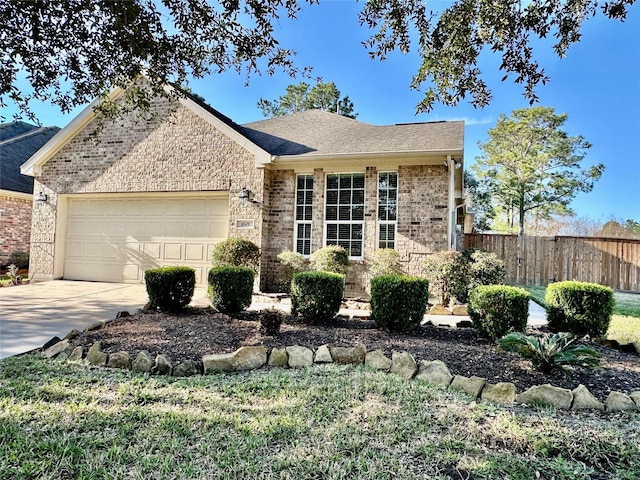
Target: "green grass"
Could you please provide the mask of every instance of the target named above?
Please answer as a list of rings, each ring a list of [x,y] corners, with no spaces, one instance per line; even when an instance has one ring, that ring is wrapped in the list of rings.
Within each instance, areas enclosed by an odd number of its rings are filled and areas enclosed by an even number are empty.
[[[281,369],[183,379],[159,377],[147,378],[130,373],[48,361],[32,356],[2,360],[0,369],[0,478],[15,479],[199,478],[214,479],[374,478],[379,479],[449,478],[574,479],[603,478],[635,479],[640,477],[640,413],[607,416],[504,407],[473,401],[464,395],[367,369],[331,365],[302,370]]]
[[[640,342],[640,294],[630,293],[614,292],[614,297],[615,303],[610,325],[606,335],[607,338],[616,340],[621,343]],[[530,293],[533,301],[546,308],[544,300],[546,291],[546,287],[542,286],[521,286]]]

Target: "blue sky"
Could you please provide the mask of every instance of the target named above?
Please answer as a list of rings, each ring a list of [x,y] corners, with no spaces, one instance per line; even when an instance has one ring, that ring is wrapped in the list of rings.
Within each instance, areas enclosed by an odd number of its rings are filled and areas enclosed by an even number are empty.
[[[551,49],[552,41],[540,42],[536,54],[551,81],[537,88],[540,105],[553,107],[558,113],[567,113],[569,117],[565,127],[569,135],[581,135],[593,145],[584,162],[585,166],[602,162],[607,168],[591,193],[579,195],[572,204],[577,215],[602,220],[612,218],[640,220],[640,1],[632,6],[625,22],[609,20],[600,14],[583,25],[581,41],[570,48],[566,58],[560,60]],[[481,57],[480,66],[493,93],[492,104],[484,109],[474,109],[464,101],[456,107],[436,106],[431,113],[415,115],[415,107],[422,97],[422,93],[410,90],[410,82],[419,65],[417,54],[391,54],[385,62],[370,59],[361,42],[368,38],[368,31],[358,25],[357,15],[363,3],[322,0],[321,5],[305,6],[295,20],[281,19],[275,33],[282,46],[297,51],[296,65],[313,67],[313,75],[335,83],[344,95],[348,95],[353,102],[360,121],[375,124],[388,124],[440,120],[465,119],[465,163],[468,168],[480,152],[477,146],[478,141],[486,141],[488,129],[494,126],[500,113],[509,114],[515,109],[529,106],[520,88],[509,80],[501,82],[503,74],[497,70],[500,58],[488,52]],[[246,87],[244,74],[228,72],[192,81],[190,85],[193,91],[205,97],[209,104],[240,124],[263,118],[256,104],[260,97],[272,100],[282,94],[288,84],[300,81],[282,73],[271,76],[253,76]],[[33,105],[42,124],[65,126],[80,109],[64,116],[48,105]],[[8,108],[4,115],[9,119],[13,112]],[[437,6],[446,7],[446,2],[433,2]]]

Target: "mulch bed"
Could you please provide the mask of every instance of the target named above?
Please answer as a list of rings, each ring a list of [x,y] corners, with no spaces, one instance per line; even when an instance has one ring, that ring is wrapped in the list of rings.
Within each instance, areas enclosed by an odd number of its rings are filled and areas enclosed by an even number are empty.
[[[134,357],[140,350],[148,350],[152,355],[163,354],[175,361],[188,359],[199,361],[203,355],[231,352],[242,346],[262,345],[268,348],[300,345],[315,349],[322,345],[351,347],[360,342],[370,350],[382,349],[389,357],[393,351],[408,351],[418,360],[443,360],[454,374],[487,378],[490,383],[513,382],[519,393],[534,385],[549,383],[556,386],[572,389],[583,383],[599,400],[604,400],[611,390],[629,393],[640,390],[640,357],[589,342],[585,342],[602,355],[600,367],[592,371],[576,367],[571,377],[565,377],[560,371],[546,376],[532,368],[529,362],[512,353],[503,351],[492,342],[478,338],[474,329],[423,326],[408,334],[394,333],[379,330],[373,320],[339,317],[331,325],[307,325],[290,316],[286,318],[277,337],[263,336],[258,332],[259,321],[258,312],[243,312],[232,317],[209,310],[194,310],[177,315],[155,312],[145,312],[112,321],[105,328],[81,334],[71,342],[88,347],[97,341],[102,341],[102,350],[108,353],[124,350]]]

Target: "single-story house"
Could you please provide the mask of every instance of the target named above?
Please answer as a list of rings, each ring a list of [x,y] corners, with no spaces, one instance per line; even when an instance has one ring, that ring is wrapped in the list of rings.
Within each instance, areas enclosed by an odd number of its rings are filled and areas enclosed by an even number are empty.
[[[33,177],[20,174],[20,166],[54,136],[59,127],[40,127],[23,122],[17,121],[0,124],[0,265],[7,263],[12,253],[19,251],[29,252],[30,248],[29,244],[30,240],[33,185]]]
[[[349,295],[364,295],[368,279],[368,263],[377,248],[394,248],[399,252],[408,272],[416,273],[425,254],[455,247],[463,220],[463,121],[376,126],[323,111],[312,110],[240,125],[189,94],[175,103],[160,97],[151,104],[156,116],[144,122],[134,113],[104,124],[96,138],[87,140],[97,121],[90,105],[23,165],[22,172],[35,178],[35,190],[47,198],[33,207],[31,275],[36,279],[68,279],[116,282],[143,282],[144,269],[164,265],[188,265],[196,269],[198,283],[205,283],[212,247],[220,240],[235,236],[247,238],[262,248],[259,288],[267,291],[279,285],[281,268],[276,255],[287,249],[307,255],[326,245],[339,244],[349,250],[352,266],[346,280]]]

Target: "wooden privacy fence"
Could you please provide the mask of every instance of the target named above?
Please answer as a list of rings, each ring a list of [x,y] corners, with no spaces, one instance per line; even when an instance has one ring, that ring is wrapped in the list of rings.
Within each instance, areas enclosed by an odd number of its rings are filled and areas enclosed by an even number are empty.
[[[494,252],[505,262],[508,282],[529,285],[546,285],[555,281],[574,280],[597,283],[609,286],[615,290],[640,292],[640,240],[612,238],[563,236],[545,237],[525,237],[519,242],[517,235],[482,234],[464,234],[464,248],[480,248],[490,252]]]

